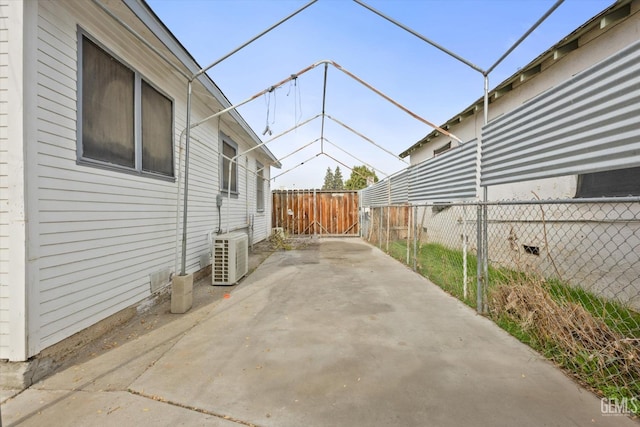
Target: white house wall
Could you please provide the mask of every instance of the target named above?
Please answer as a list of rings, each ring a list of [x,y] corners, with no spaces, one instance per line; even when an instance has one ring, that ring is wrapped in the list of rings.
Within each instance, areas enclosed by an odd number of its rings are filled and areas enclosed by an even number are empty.
[[[77,164],[76,142],[77,68],[78,26],[174,100],[176,176],[180,152],[178,142],[186,121],[186,81],[90,1],[33,2],[38,11],[34,56],[34,135],[27,143],[35,152],[33,164],[28,164],[33,217],[28,227],[36,235],[29,255],[37,258],[26,274],[33,280],[35,292],[28,315],[31,330],[17,329],[16,334],[29,337],[27,354],[17,355],[0,345],[0,358],[23,360],[75,333],[149,296],[152,292],[150,274],[174,271],[181,237],[181,220],[176,222],[178,182],[153,178]],[[193,130],[190,151],[187,273],[201,269],[201,255],[208,253],[207,234],[219,227],[215,196],[220,192],[218,121],[212,120]],[[7,239],[3,238],[0,249],[0,334],[7,333],[7,317],[8,293],[7,284]],[[225,220],[230,227],[246,226],[245,176],[239,167],[238,196],[230,205],[231,221]],[[220,109],[210,98],[194,96],[192,118],[196,121]],[[225,124],[224,118],[220,127],[235,140],[241,153],[253,145],[249,137],[234,123]],[[8,194],[5,167],[0,173],[0,210],[6,209]],[[0,128],[7,124],[4,83],[0,90]],[[7,53],[0,26],[0,82],[7,74],[1,58]],[[0,129],[0,163],[6,160],[6,131]],[[255,216],[265,220],[258,227],[261,238],[265,238],[266,216]],[[254,199],[251,213],[255,213],[255,183],[248,200]],[[6,235],[8,224],[0,222],[0,236]],[[204,91],[203,87],[196,84],[197,91]],[[255,160],[252,156],[250,163],[255,169]],[[204,106],[202,99],[214,106]],[[184,155],[180,170],[184,172]],[[7,6],[0,5],[3,15]]]
[[[9,350],[10,335],[9,318],[9,290],[8,286],[9,266],[9,218],[8,161],[9,155],[8,126],[8,93],[9,80],[8,57],[9,50],[8,33],[10,6],[7,1],[1,1],[0,6],[0,354],[7,354]]]
[[[0,4],[0,358],[11,353],[11,349],[15,347],[17,355],[24,355],[25,347],[24,334],[14,332],[24,330],[25,322],[18,319],[17,312],[24,312],[25,302],[25,249],[27,213],[24,188],[25,180],[24,162],[26,154],[21,123],[24,112],[24,107],[21,101],[15,108],[9,108],[10,103],[22,100],[24,62],[22,52],[22,28],[14,23],[25,20],[24,9],[21,4],[4,0]],[[9,61],[10,56],[16,60]]]
[[[35,303],[35,283],[37,275],[32,267],[36,262],[35,258],[29,258],[30,253],[37,257],[37,239],[29,225],[37,222],[37,211],[32,208],[36,205],[34,196],[29,195],[29,190],[36,187],[29,165],[35,164],[36,149],[27,143],[28,138],[35,138],[34,121],[25,119],[35,116],[35,102],[26,102],[25,97],[35,98],[36,88],[31,82],[35,81],[35,29],[37,25],[37,3],[8,1],[2,3],[1,10],[3,35],[0,50],[3,56],[0,89],[3,108],[0,114],[0,139],[5,156],[0,179],[0,198],[2,202],[1,211],[6,212],[0,226],[0,257],[1,261],[0,288],[0,358],[25,359],[29,351],[26,337],[33,332],[30,321],[25,314],[30,309],[29,304]]]

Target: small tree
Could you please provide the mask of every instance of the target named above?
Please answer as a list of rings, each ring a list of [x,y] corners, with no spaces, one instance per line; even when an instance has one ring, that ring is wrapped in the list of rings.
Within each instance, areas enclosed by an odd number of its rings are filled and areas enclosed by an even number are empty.
[[[372,177],[374,183],[378,182],[378,178],[376,174],[373,170],[366,167],[367,166],[361,165],[363,166],[354,166],[351,173],[350,177],[345,183],[345,189],[352,190],[359,190],[367,187],[367,177]]]
[[[343,190],[344,186],[342,174],[340,169],[337,165],[336,168],[333,177],[334,175],[333,186],[332,190]]]
[[[323,190],[329,190],[333,189],[334,181],[334,175],[330,168],[328,167],[325,175],[324,182],[324,183],[322,187]]]

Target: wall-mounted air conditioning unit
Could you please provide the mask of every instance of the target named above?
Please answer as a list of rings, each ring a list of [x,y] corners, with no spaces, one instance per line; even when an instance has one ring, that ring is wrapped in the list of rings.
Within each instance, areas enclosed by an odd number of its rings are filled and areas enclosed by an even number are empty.
[[[237,283],[242,277],[248,273],[248,236],[243,233],[229,233],[231,234],[214,235],[212,238],[211,252],[212,256],[212,285],[232,285]]]

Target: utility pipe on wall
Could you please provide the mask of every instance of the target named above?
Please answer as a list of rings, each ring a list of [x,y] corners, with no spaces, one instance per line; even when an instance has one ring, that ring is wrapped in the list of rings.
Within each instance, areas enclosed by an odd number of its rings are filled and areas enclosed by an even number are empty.
[[[187,86],[187,102],[186,121],[187,123],[185,135],[185,155],[184,186],[183,195],[184,199],[183,208],[183,226],[182,235],[181,258],[181,270],[180,275],[182,276],[186,275],[186,255],[187,233],[188,194],[188,182],[189,160],[190,133],[191,127],[190,124],[191,115],[192,80],[189,80]]]

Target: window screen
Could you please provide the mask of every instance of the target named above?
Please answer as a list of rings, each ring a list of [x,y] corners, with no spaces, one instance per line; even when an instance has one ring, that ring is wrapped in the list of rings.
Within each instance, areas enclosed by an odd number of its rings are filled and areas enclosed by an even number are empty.
[[[83,157],[133,168],[135,164],[134,110],[134,88],[135,76],[134,72],[119,62],[88,39],[83,37],[82,48],[82,153]]]
[[[141,104],[142,130],[142,170],[157,173],[169,176],[173,176],[173,144],[172,131],[173,127],[172,116],[172,102],[142,79],[141,84],[141,90],[142,100]]]
[[[256,162],[257,171],[256,174],[256,211],[264,211],[264,166],[258,162]]]
[[[236,156],[237,152],[236,148],[230,144],[226,141],[222,141],[222,152],[223,156],[222,165],[223,163],[222,172],[222,189],[229,191],[229,170],[230,160]],[[233,163],[231,171],[231,192],[237,192],[237,159]]]
[[[83,37],[78,41],[79,63],[78,90],[81,105],[78,110],[78,159],[93,166],[107,167],[134,173],[174,178],[174,159],[173,138],[174,132],[173,101],[145,80],[140,73],[125,64],[80,31]]]
[[[578,198],[607,197],[640,196],[640,167],[630,168],[585,174],[579,175],[576,196]]]

